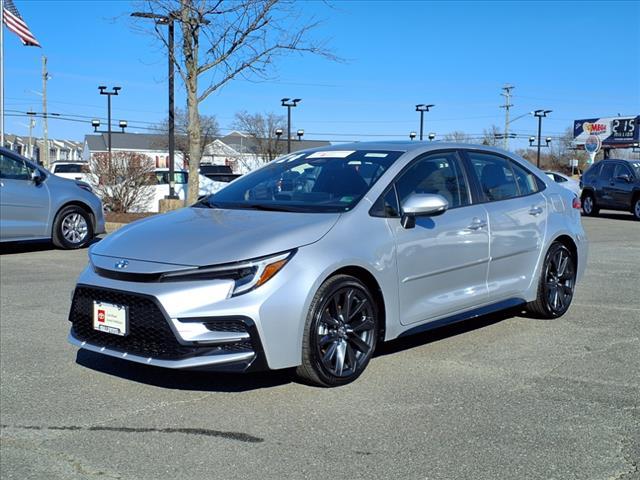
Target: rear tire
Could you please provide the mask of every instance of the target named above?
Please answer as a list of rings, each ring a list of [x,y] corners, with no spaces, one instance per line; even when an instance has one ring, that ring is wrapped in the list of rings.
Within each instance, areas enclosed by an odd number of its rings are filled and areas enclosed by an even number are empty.
[[[632,203],[632,212],[636,220],[640,220],[640,195],[637,195],[633,202]]]
[[[599,208],[596,205],[594,195],[590,192],[583,194],[581,202],[582,204],[582,208],[584,215],[589,216],[597,216],[599,212]]]
[[[86,211],[80,207],[71,205],[64,208],[57,213],[53,226],[52,239],[54,246],[63,249],[76,249],[84,247],[89,244],[93,237],[93,226],[90,215]]]
[[[346,275],[337,275],[325,281],[318,290],[311,303],[305,325],[302,348],[302,363],[295,372],[304,382],[323,387],[333,387],[347,384],[357,379],[367,366],[375,349],[379,330],[377,305],[367,288],[361,281],[354,277]]]
[[[560,242],[554,242],[550,247],[545,257],[539,282],[536,300],[527,304],[527,310],[538,318],[551,319],[560,317],[567,311],[572,301],[576,278],[576,260],[568,248]]]

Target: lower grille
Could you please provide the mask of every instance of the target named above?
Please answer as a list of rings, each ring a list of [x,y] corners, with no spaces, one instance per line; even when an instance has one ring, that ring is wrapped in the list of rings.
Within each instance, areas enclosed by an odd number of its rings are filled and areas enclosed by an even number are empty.
[[[72,323],[74,336],[80,340],[99,346],[142,356],[169,360],[202,354],[206,351],[201,347],[194,347],[181,345],[170,328],[167,319],[153,299],[145,296],[126,292],[82,286],[78,286],[75,291],[69,318]],[[127,306],[128,310],[129,332],[127,336],[119,336],[95,330],[93,326],[93,300]]]

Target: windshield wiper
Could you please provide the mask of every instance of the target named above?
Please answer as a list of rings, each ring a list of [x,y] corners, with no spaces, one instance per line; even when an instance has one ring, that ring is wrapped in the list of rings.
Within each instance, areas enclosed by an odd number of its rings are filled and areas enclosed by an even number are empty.
[[[267,211],[297,212],[302,211],[301,209],[296,209],[295,207],[280,205],[258,204],[242,204],[237,206],[239,208],[243,208]]]
[[[198,208],[222,208],[217,204],[213,202],[208,201],[207,199],[203,199],[194,204],[193,207]]]

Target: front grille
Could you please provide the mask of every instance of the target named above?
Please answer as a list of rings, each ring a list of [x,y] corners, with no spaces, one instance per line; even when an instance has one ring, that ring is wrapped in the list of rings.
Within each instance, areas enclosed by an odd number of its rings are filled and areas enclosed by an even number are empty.
[[[163,313],[153,299],[145,296],[126,292],[81,286],[78,286],[75,291],[69,318],[73,326],[73,332],[76,338],[94,345],[101,346],[141,356],[165,359],[176,359],[203,353],[203,348],[180,345],[168,324]],[[93,300],[128,306],[128,333],[125,337],[97,331],[93,327]]]

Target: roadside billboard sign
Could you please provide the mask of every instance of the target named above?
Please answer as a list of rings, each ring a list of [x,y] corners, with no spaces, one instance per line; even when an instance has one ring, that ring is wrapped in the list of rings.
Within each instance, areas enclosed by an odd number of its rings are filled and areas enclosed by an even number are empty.
[[[594,118],[578,120],[574,120],[574,140],[576,145],[584,145],[588,138],[592,136],[597,136],[605,147],[615,147],[630,146],[634,143],[638,142],[640,137],[640,115],[632,117],[614,117]]]

